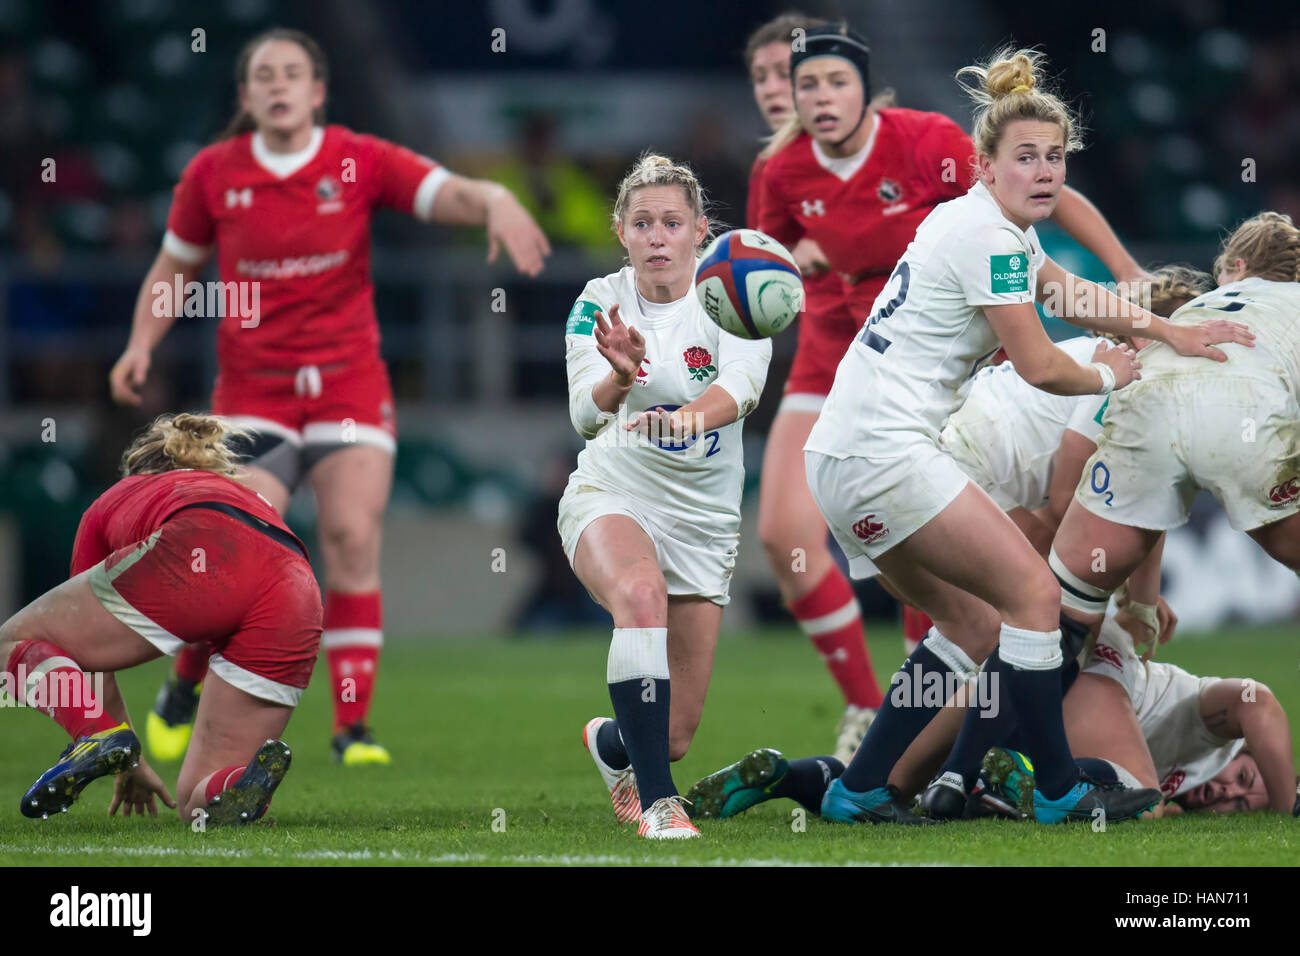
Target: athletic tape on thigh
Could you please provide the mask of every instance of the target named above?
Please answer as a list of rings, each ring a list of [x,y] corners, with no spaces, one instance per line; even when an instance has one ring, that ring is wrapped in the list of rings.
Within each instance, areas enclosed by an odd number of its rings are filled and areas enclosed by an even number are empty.
[[[1053,545],[1049,553],[1048,563],[1061,586],[1061,603],[1063,607],[1082,613],[1104,615],[1109,603],[1111,592],[1084,582],[1067,569],[1057,554]]]
[[[927,635],[921,643],[927,648],[956,674],[964,678],[974,677],[980,669],[963,650],[939,632],[936,627],[931,627]]]
[[[668,679],[667,628],[614,628],[607,663],[607,682],[611,684],[643,678]]]
[[[1021,670],[1050,670],[1060,667],[1063,661],[1060,645],[1061,634],[1059,630],[1042,632],[1012,627],[1004,622],[1000,628],[999,655],[1004,663]]]

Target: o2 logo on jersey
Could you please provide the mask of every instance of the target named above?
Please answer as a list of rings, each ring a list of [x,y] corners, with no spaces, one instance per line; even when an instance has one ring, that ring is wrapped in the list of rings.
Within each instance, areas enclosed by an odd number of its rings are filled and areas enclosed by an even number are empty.
[[[1300,477],[1294,477],[1272,487],[1267,494],[1272,507],[1289,503],[1300,496]]]
[[[713,430],[698,436],[691,436],[680,441],[676,441],[668,434],[651,434],[648,439],[650,443],[663,450],[671,452],[683,452],[695,449],[699,440],[703,439],[706,443],[702,457],[710,457],[718,452],[720,436],[718,430]],[[657,409],[664,412],[672,412],[677,410],[682,406],[662,404],[654,406],[647,410]],[[699,452],[695,451],[695,456],[699,458]]]
[[[1098,461],[1093,465],[1090,476],[1090,486],[1092,491],[1099,495],[1105,494],[1105,503],[1108,507],[1112,505],[1113,497],[1113,492],[1109,491],[1110,472],[1103,462]]]

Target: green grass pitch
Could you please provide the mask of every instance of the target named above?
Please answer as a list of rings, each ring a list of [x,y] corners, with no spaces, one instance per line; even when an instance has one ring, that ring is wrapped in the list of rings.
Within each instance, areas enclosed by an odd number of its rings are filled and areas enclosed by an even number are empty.
[[[19,796],[67,743],[62,731],[40,713],[15,709],[6,714],[5,753],[0,776],[0,863],[97,866],[204,865],[655,864],[944,864],[1229,866],[1290,864],[1300,856],[1300,821],[1272,814],[1231,818],[1189,814],[1167,820],[1110,825],[1103,833],[1084,825],[1054,827],[986,821],[923,830],[826,824],[811,818],[800,833],[789,801],[773,801],[730,821],[704,821],[700,840],[652,845],[618,824],[579,737],[587,718],[610,711],[604,680],[607,639],[594,635],[559,640],[391,641],[382,661],[373,724],[396,758],[392,767],[340,768],[328,757],[329,706],[321,670],[284,736],[294,749],[293,766],[270,811],[271,823],[195,834],[169,810],[155,819],[108,819],[109,781],[96,781],[67,815],[45,821],[28,821],[18,813]],[[690,754],[673,768],[679,788],[756,747],[773,746],[794,757],[827,752],[841,707],[837,693],[812,649],[792,628],[722,639],[705,717]],[[1293,629],[1228,630],[1209,639],[1180,634],[1161,654],[1198,674],[1257,677],[1270,685],[1292,715],[1300,715],[1299,642]],[[162,661],[119,676],[134,718],[141,721],[165,668]],[[871,647],[880,676],[886,679],[903,654],[896,628],[871,627]],[[155,764],[171,788],[179,766]]]

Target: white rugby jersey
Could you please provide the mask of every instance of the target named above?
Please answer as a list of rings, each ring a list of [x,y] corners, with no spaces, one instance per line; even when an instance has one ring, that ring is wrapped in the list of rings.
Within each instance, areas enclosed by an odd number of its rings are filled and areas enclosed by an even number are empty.
[[[872,315],[843,358],[837,370],[835,382],[805,448],[839,459],[855,455],[870,457],[871,438],[890,432],[915,433],[936,442],[943,422],[960,406],[973,376],[998,349],[998,340],[982,311],[982,307],[1035,302],[1036,275],[1045,258],[1033,227],[1023,231],[1006,219],[989,191],[979,182],[964,196],[938,205],[923,222],[873,306]]]
[[[649,303],[638,294],[633,267],[629,266],[616,273],[590,281],[574,305],[566,325],[566,355],[571,421],[587,442],[574,475],[604,490],[621,492],[649,508],[664,512],[732,518],[738,528],[743,478],[742,419],[756,408],[765,381],[772,348],[771,340],[745,340],[725,332],[712,322],[699,304],[693,287],[685,297],[668,304]],[[594,315],[598,309],[607,317],[616,303],[622,323],[636,328],[646,340],[646,358],[625,403],[613,417],[598,410],[591,389],[612,370],[595,346]],[[740,417],[733,423],[710,431],[686,445],[665,440],[652,444],[623,428],[642,411],[657,406],[672,410],[692,402],[716,383],[736,401]]]
[[[1182,325],[1195,324],[1217,318],[1235,321],[1249,327],[1256,334],[1255,348],[1230,343],[1217,345],[1228,357],[1227,363],[1210,363],[1205,358],[1180,356],[1168,345],[1157,342],[1141,351],[1142,381],[1162,375],[1214,370],[1220,373],[1238,372],[1279,378],[1300,398],[1300,283],[1268,281],[1257,277],[1249,277],[1205,293],[1178,309],[1168,321]]]
[[[1167,798],[1186,793],[1214,778],[1238,755],[1245,745],[1244,738],[1226,740],[1210,733],[1199,715],[1199,697],[1203,689],[1220,678],[1198,677],[1173,664],[1156,661],[1143,662],[1134,651],[1131,636],[1109,615],[1104,621],[1095,645],[1085,659],[1085,670],[1108,676],[1120,683],[1126,690],[1152,757],[1163,795]]]
[[[966,401],[949,419],[941,435],[941,444],[961,464],[971,462],[976,480],[1004,511],[1020,506],[1032,510],[1047,503],[1051,481],[1064,431],[1073,430],[1095,443],[1103,430],[1101,416],[1107,395],[1059,396],[1033,387],[1016,373],[1010,361],[984,368],[974,377]],[[1055,343],[1079,364],[1089,364],[1100,339],[1084,335]]]

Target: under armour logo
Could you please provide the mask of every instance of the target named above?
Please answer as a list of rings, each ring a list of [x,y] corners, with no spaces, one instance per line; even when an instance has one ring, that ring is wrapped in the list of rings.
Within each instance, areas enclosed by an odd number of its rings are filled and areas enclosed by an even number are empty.
[[[848,660],[849,656],[845,648],[840,647],[835,649],[829,653],[823,653],[821,656],[828,662],[842,662]]]
[[[811,201],[807,200],[801,201],[803,214],[805,216],[825,216],[824,200],[819,199]]]
[[[238,191],[232,188],[226,190],[225,199],[227,208],[233,208],[238,205],[247,208],[251,207],[252,201],[252,191],[251,187],[246,187]]]

